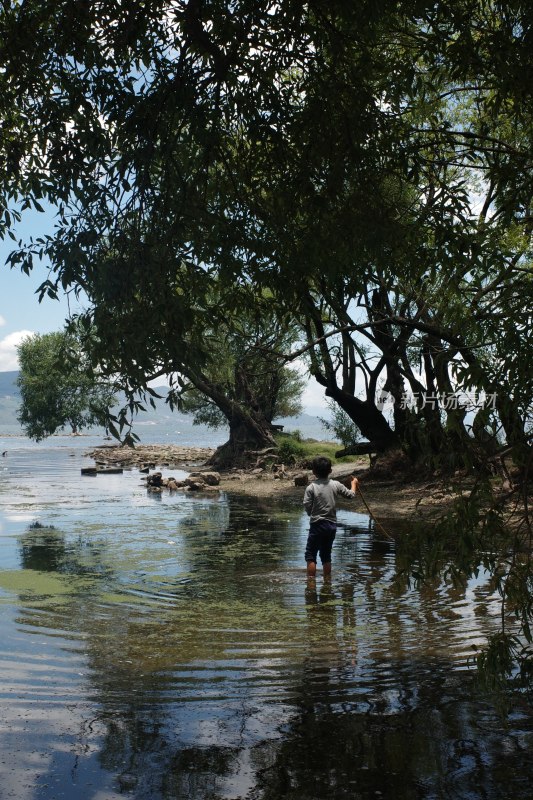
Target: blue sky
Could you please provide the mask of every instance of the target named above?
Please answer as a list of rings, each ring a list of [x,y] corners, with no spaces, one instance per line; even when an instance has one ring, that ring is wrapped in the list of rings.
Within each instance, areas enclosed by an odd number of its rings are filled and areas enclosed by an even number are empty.
[[[0,242],[0,371],[10,371],[18,369],[16,347],[21,340],[34,333],[42,334],[62,329],[69,314],[69,300],[65,295],[57,301],[46,297],[39,303],[37,291],[39,286],[48,276],[49,269],[47,263],[36,261],[33,271],[29,276],[21,272],[18,266],[12,269],[5,263],[9,253],[18,246],[11,238],[7,237]],[[15,236],[25,241],[52,231],[54,223],[53,209],[46,208],[44,213],[32,210],[25,212],[20,223],[14,229]],[[73,308],[71,303],[71,311],[75,311],[78,306]]]
[[[69,313],[67,297],[54,301],[46,297],[40,304],[36,291],[48,274],[48,267],[43,263],[37,263],[31,275],[27,276],[17,268],[11,269],[5,262],[10,252],[17,246],[9,237],[0,242],[0,371],[8,371],[17,369],[16,345],[24,338],[32,333],[45,333],[61,329]],[[16,237],[25,239],[38,236],[53,228],[53,213],[27,212],[15,230]]]
[[[45,297],[40,304],[36,292],[39,286],[48,277],[48,266],[44,263],[36,262],[32,273],[28,277],[17,268],[11,269],[5,262],[10,252],[17,246],[9,237],[0,242],[0,372],[18,370],[16,346],[21,340],[34,333],[42,334],[62,329],[69,314],[69,303],[66,295],[56,301]],[[49,210],[44,213],[32,211],[25,215],[15,231],[17,237],[26,240],[52,230],[53,226],[53,215]],[[309,413],[318,413],[323,414],[326,408],[323,389],[312,379],[304,392],[303,401],[304,409]],[[71,312],[80,306],[71,307]]]

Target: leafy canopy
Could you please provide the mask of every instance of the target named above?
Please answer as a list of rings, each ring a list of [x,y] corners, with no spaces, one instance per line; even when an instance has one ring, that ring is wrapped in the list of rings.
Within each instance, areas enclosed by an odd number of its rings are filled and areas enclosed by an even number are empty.
[[[17,382],[20,389],[22,401],[18,416],[27,436],[39,441],[69,426],[74,434],[87,427],[106,424],[106,415],[116,402],[113,385],[100,379],[91,369],[77,339],[71,333],[58,332],[28,337],[18,346],[20,372]]]

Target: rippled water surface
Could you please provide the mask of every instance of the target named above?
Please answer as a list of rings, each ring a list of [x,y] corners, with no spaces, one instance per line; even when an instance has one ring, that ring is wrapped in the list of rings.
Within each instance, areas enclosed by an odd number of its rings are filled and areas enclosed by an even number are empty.
[[[116,476],[81,477],[86,443],[63,439],[38,448],[0,439],[0,449],[9,451],[0,463],[0,740],[0,798],[112,800],[119,797],[215,800],[228,798],[312,800],[326,798],[395,798],[531,798],[531,716],[527,705],[502,713],[472,687],[471,650],[497,626],[497,604],[482,576],[463,591],[442,584],[420,592],[395,588],[395,547],[373,530],[366,516],[344,508],[340,513],[332,582],[307,584],[302,558],[307,527],[300,504],[218,495],[148,496],[135,469]]]

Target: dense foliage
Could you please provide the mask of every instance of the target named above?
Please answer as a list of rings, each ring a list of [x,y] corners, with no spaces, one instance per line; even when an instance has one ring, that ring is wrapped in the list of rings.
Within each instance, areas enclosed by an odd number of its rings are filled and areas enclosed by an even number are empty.
[[[231,424],[231,411],[211,397],[208,387],[217,385],[227,399],[257,413],[274,430],[273,422],[279,418],[296,416],[302,412],[301,396],[306,382],[301,374],[293,368],[287,367],[271,353],[274,348],[289,346],[295,335],[273,320],[268,324],[267,312],[264,308],[265,313],[255,316],[254,322],[244,313],[230,325],[221,326],[215,331],[204,331],[204,336],[209,337],[211,358],[209,372],[203,376],[204,392],[196,388],[200,381],[199,376],[190,371],[189,383],[183,382],[179,391],[179,400],[182,410],[193,414],[193,424],[204,424],[215,429]]]
[[[298,327],[304,344],[273,348],[282,360],[306,352],[312,374],[379,452],[398,447],[424,469],[475,469],[480,482],[480,518],[470,517],[485,532],[500,530],[501,515],[490,477],[509,457],[519,473],[512,477],[526,512],[498,584],[505,608],[518,612],[528,641],[530,571],[516,555],[532,543],[527,500],[531,447],[533,288],[531,268],[533,32],[529,3],[491,0],[329,2],[168,0],[122,3],[111,0],[26,0],[4,3],[0,23],[0,107],[3,141],[0,182],[4,206],[1,226],[7,233],[20,211],[46,198],[58,208],[56,233],[13,251],[10,264],[30,271],[34,257],[49,257],[53,272],[41,292],[84,291],[90,308],[78,323],[100,334],[91,344],[91,359],[111,375],[119,375],[132,393],[161,371],[181,375],[220,407],[228,401],[215,380],[217,356],[203,332],[223,328],[238,332],[241,316],[269,293],[283,319]],[[234,398],[231,413],[239,418],[239,443],[259,447],[271,440],[267,424]],[[471,555],[458,554],[465,575],[487,543],[474,537]],[[460,400],[472,394],[491,401],[474,415]],[[383,391],[394,400],[392,410],[381,401]]]
[[[91,370],[89,362],[78,341],[73,335],[61,332],[27,337],[18,347],[20,370],[17,382],[20,389],[21,401],[18,418],[28,436],[38,441],[67,427],[74,433],[95,425],[105,425],[110,410],[117,400],[114,387],[107,381],[100,380]]]
[[[305,381],[297,371],[285,365],[276,355],[276,350],[290,347],[298,335],[295,325],[278,316],[271,296],[250,293],[248,288],[248,304],[243,301],[238,313],[224,321],[220,320],[216,326],[205,325],[198,329],[192,326],[190,336],[196,334],[208,353],[204,365],[181,362],[177,376],[171,376],[171,389],[168,399],[171,404],[177,403],[183,410],[194,414],[194,421],[215,428],[225,425],[229,427],[229,439],[225,446],[218,449],[212,459],[213,464],[220,467],[256,460],[258,450],[275,446],[273,435],[275,418],[297,415],[302,409],[300,401]]]

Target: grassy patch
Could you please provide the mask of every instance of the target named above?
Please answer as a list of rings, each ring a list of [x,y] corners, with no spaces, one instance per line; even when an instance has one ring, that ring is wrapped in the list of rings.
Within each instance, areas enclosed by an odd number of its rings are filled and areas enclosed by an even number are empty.
[[[310,439],[302,439],[299,431],[278,433],[275,437],[280,450],[280,458],[285,463],[292,463],[296,464],[308,461],[317,456],[324,456],[330,458],[333,464],[353,462],[354,456],[348,456],[338,459],[334,456],[336,452],[342,449],[342,445],[336,442],[327,442]]]

